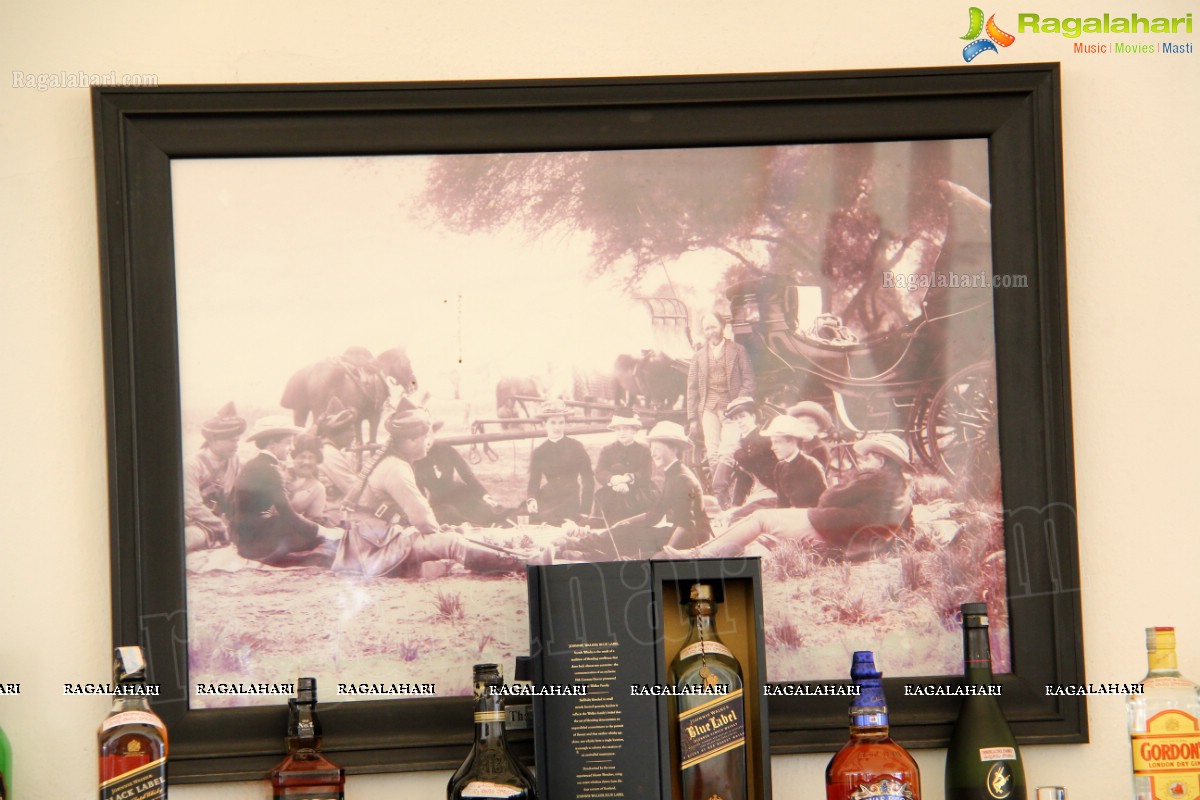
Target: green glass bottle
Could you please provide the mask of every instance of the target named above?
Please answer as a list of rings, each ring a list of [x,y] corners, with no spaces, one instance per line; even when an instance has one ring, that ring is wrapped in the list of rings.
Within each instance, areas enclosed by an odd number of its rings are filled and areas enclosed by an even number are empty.
[[[2,728],[0,728],[0,800],[8,800],[11,798],[12,768],[11,748],[8,740]]]
[[[968,603],[961,606],[965,657],[965,674],[967,686],[978,687],[978,692],[965,698],[955,725],[947,755],[945,775],[945,800],[1027,800],[1025,777],[1019,750],[996,696],[986,692],[993,684],[988,633],[987,607],[985,603]]]
[[[536,800],[537,796],[533,776],[516,758],[508,747],[505,734],[504,696],[497,693],[503,686],[503,679],[497,664],[480,664],[474,666],[475,724],[475,742],[463,763],[450,779],[447,790],[447,800],[481,800],[485,798],[504,798],[508,800]]]
[[[680,753],[678,767],[682,800],[744,800],[748,797],[745,738],[745,718],[742,669],[735,656],[718,636],[715,621],[717,602],[712,585],[699,583],[691,585],[688,605],[690,620],[689,636],[670,665],[671,678],[677,689],[704,692],[697,694],[680,694],[673,705],[678,722]]]

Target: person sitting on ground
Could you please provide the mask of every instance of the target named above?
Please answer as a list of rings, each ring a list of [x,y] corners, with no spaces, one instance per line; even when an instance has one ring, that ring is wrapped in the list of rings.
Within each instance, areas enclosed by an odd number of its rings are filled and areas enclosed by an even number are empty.
[[[456,448],[435,438],[426,455],[412,463],[417,486],[428,500],[438,521],[443,524],[458,525],[465,523],[481,526],[499,525],[505,521],[505,510],[493,499]],[[437,433],[443,423],[439,420],[433,423],[433,433]]]
[[[318,468],[323,459],[321,439],[311,434],[301,434],[295,437],[290,454],[291,458],[287,471],[285,485],[291,507],[297,514],[320,525],[332,525],[326,515],[327,492],[325,487],[318,478]]]
[[[300,429],[290,424],[290,420],[282,417],[263,417],[256,421],[254,429],[245,439],[259,447],[259,454],[242,466],[234,487],[232,529],[236,538],[238,555],[272,566],[330,566],[341,530],[324,528],[296,513],[289,503],[285,488],[283,464]]]
[[[356,431],[356,418],[353,410],[346,408],[337,397],[330,400],[325,412],[316,424],[316,433],[321,439],[321,460],[319,470],[320,477],[327,490],[327,499],[340,499],[349,495],[357,485],[359,471],[355,459],[348,450],[354,442]]]
[[[640,419],[633,412],[622,409],[615,413],[607,428],[616,432],[617,440],[605,446],[599,454],[595,470],[595,476],[598,487],[595,493],[595,513],[606,527],[647,511],[658,498],[658,492],[652,480],[653,464],[649,447],[634,440],[635,434],[642,428]]]
[[[413,577],[421,573],[421,564],[433,561],[454,561],[475,572],[511,572],[523,570],[524,564],[521,559],[500,549],[469,540],[460,533],[445,529],[417,485],[413,464],[427,455],[432,442],[432,420],[427,410],[416,406],[405,397],[384,426],[390,438],[384,449],[364,467],[358,486],[348,499],[355,503],[352,523],[344,538],[333,566],[334,571],[369,576]]]
[[[807,420],[785,415],[781,415],[772,419],[762,434],[770,439],[772,450],[777,460],[772,472],[776,495],[776,508],[810,508],[817,505],[827,486],[825,471],[819,461],[802,451],[802,445],[812,430]]]
[[[739,397],[730,402],[725,411],[725,417],[733,423],[739,434],[739,442],[733,457],[735,469],[732,483],[729,521],[740,519],[757,509],[775,507],[774,468],[778,460],[771,448],[771,440],[762,434],[759,425],[759,410],[757,402],[752,397]]]
[[[678,548],[694,547],[712,538],[712,529],[704,507],[703,491],[697,476],[681,462],[682,455],[693,446],[683,427],[675,422],[663,421],[656,424],[648,436],[653,462],[664,472],[663,488],[658,502],[643,514],[602,530],[577,529],[574,525],[564,526],[569,536],[555,542],[552,549],[562,548],[558,555],[567,560],[608,560],[646,558],[659,553],[668,544]]]
[[[908,447],[893,433],[872,434],[854,445],[859,459],[859,471],[849,480],[825,491],[815,507],[766,509],[757,511],[705,545],[686,551],[669,550],[667,554],[673,557],[728,557],[740,555],[753,543],[757,542],[769,550],[782,541],[805,542],[829,556],[851,561],[864,560],[886,549],[900,529],[911,523],[912,504],[905,472],[910,470]]]
[[[239,468],[237,453],[240,437],[247,428],[247,421],[238,415],[231,401],[201,425],[201,431],[204,441],[199,450],[185,459],[183,471],[185,550],[189,552],[221,546],[230,542],[228,517],[232,510],[232,493]]]
[[[819,403],[812,401],[803,401],[788,408],[787,412],[789,416],[805,421],[806,432],[801,443],[802,451],[816,459],[821,465],[823,470],[828,470],[830,459],[830,452],[828,447],[821,437],[833,428],[833,420],[828,411]]]
[[[577,522],[591,511],[594,488],[594,478],[590,459],[583,445],[578,440],[565,436],[566,421],[571,412],[563,401],[555,400],[543,404],[539,416],[545,427],[547,438],[534,449],[531,459],[526,506],[532,522],[559,526],[566,520]]]

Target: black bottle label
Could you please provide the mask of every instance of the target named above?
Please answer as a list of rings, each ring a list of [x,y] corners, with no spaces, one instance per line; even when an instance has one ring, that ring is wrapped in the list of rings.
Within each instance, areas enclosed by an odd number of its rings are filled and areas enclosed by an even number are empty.
[[[694,708],[680,712],[679,721],[681,769],[687,769],[716,756],[745,746],[745,737],[743,699],[743,689],[738,689]]]
[[[1013,769],[1008,761],[997,761],[989,768],[986,778],[986,787],[989,797],[998,800],[1006,800],[1013,795],[1014,785]]]
[[[160,800],[167,797],[166,759],[162,758],[107,781],[100,785],[99,800]]]

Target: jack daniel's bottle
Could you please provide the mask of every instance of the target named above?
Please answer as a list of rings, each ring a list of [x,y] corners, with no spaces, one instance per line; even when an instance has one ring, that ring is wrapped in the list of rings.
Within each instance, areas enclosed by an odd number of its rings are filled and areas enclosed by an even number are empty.
[[[1025,778],[1020,752],[995,695],[973,694],[965,698],[957,719],[948,749],[945,770],[945,800],[1027,800]],[[961,605],[964,649],[964,671],[967,685],[984,691],[993,684],[990,656],[987,609],[986,603],[968,603]]]
[[[671,664],[671,677],[677,689],[700,690],[704,693],[678,695],[674,698],[677,711],[680,748],[679,774],[682,800],[743,800],[747,797],[745,731],[742,670],[732,652],[721,642],[714,624],[716,606],[712,586],[698,583],[691,587],[689,599],[690,630],[688,638]]]
[[[496,664],[480,664],[474,666],[475,726],[475,742],[469,754],[450,780],[447,791],[448,800],[469,800],[488,798],[505,798],[511,800],[537,800],[533,778],[509,750],[506,740],[504,700],[499,691],[503,686],[503,679]]]
[[[297,697],[289,699],[289,719],[286,740],[288,755],[269,774],[274,800],[343,800],[344,772],[320,753],[322,732],[316,709],[317,697],[316,678],[302,677],[297,681]]]
[[[167,747],[167,731],[161,719],[152,711],[145,692],[145,663],[140,646],[116,647],[114,663],[114,691],[111,709],[99,728],[99,800],[159,800],[167,797],[166,769]]]
[[[858,651],[853,654],[851,677],[860,694],[852,700],[850,710],[850,740],[831,760],[826,771],[826,800],[920,800],[920,783],[918,767],[909,753],[889,737],[889,719],[880,673],[875,667],[873,653],[869,651]]]

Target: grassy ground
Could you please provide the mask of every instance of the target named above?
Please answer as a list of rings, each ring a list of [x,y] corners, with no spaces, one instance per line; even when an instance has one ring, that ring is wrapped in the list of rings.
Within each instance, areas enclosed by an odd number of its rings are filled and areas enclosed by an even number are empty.
[[[355,699],[337,694],[337,683],[435,683],[439,696],[470,694],[470,664],[497,660],[511,674],[515,657],[528,651],[527,595],[523,576],[475,576],[455,571],[432,580],[360,579],[336,576],[318,569],[213,571],[189,569],[187,581],[191,682],[283,682],[302,674],[318,676],[324,701]],[[916,527],[891,553],[863,564],[828,563],[797,547],[784,547],[764,559],[764,631],[770,681],[845,678],[853,649],[875,649],[880,667],[891,677],[961,673],[959,625],[954,616],[960,603],[986,598],[990,606],[995,668],[1002,673],[1009,662],[1003,535],[999,504],[957,501],[944,478],[921,474],[914,481]],[[513,506],[525,497],[531,441],[494,443],[496,461],[484,456],[474,469],[498,501]],[[496,531],[495,543],[528,548],[556,534],[551,528]],[[469,409],[449,406],[433,409],[446,420],[446,434],[460,432]],[[256,697],[193,697],[193,707],[247,704]],[[611,435],[581,437],[593,460]]]

